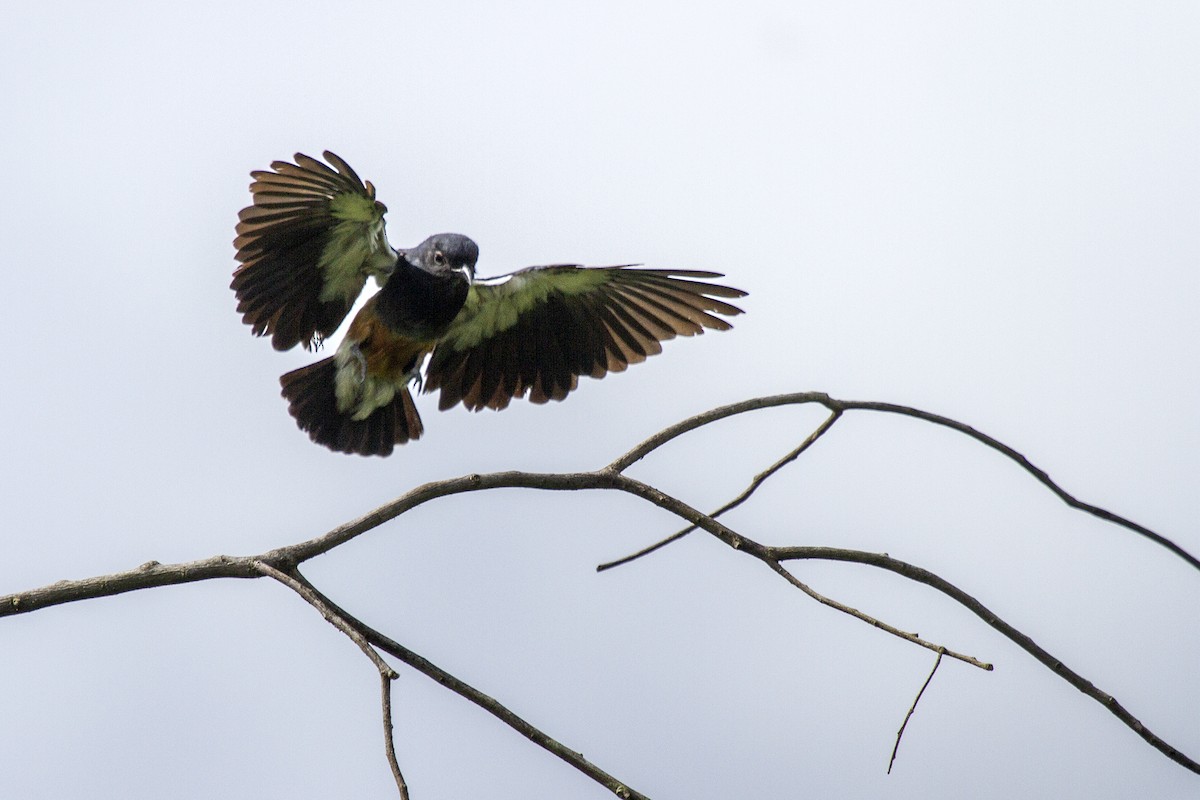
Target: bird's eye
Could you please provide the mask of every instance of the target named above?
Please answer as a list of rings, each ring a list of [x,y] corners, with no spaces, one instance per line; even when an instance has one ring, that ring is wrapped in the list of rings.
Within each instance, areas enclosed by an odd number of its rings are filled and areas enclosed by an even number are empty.
[[[439,266],[445,266],[447,262],[445,255],[440,251],[435,251],[434,256],[434,263]]]

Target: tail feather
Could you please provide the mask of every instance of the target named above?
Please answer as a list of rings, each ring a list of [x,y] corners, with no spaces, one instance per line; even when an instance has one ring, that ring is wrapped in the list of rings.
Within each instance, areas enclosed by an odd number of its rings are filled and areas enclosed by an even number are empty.
[[[391,454],[395,445],[418,439],[423,432],[423,426],[408,388],[399,389],[390,403],[378,409],[364,420],[356,421],[348,414],[341,413],[337,407],[334,379],[336,370],[334,359],[330,357],[281,376],[282,393],[289,403],[289,411],[301,429],[306,430],[313,441],[338,452],[385,456]]]

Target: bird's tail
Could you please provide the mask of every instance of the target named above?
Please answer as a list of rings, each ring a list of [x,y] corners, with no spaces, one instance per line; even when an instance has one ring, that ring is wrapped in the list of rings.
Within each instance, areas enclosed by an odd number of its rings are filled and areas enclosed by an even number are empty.
[[[332,356],[281,376],[282,393],[289,403],[289,411],[314,442],[338,452],[385,456],[391,454],[395,445],[419,438],[423,431],[423,425],[407,387],[398,388],[393,399],[362,420],[354,420],[350,414],[339,411],[335,391],[336,367]]]

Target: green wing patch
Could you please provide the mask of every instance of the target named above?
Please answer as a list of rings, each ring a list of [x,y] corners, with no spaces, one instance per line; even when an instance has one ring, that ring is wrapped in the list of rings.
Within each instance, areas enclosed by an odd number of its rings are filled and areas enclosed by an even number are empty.
[[[317,262],[324,275],[320,299],[324,302],[339,300],[353,304],[369,275],[385,280],[397,258],[387,241],[383,218],[387,208],[371,197],[355,193],[342,193],[329,200],[330,215],[338,221],[329,231],[328,239]]]
[[[545,302],[552,293],[568,296],[582,295],[595,290],[609,280],[607,269],[590,269],[572,265],[557,265],[549,267],[533,268],[517,272],[491,283],[486,280],[474,282],[462,310],[441,342],[457,350],[469,349],[517,324],[521,317]]]
[[[561,265],[524,270],[499,278],[475,282],[466,303],[435,348],[426,370],[425,391],[440,391],[439,408],[446,409],[460,402],[470,410],[505,408],[512,399],[527,396],[534,403],[563,399],[577,387],[579,376],[603,377],[660,352],[664,340],[730,328],[723,316],[736,316],[742,310],[720,299],[745,296],[743,291],[697,279],[720,278],[718,273],[683,270],[659,270],[618,267],[591,268]]]
[[[398,259],[387,240],[384,219],[386,207],[375,199],[375,189],[335,154],[325,151],[326,163],[298,152],[294,163],[276,160],[269,169],[251,172],[253,204],[240,213],[234,243],[241,266],[235,270],[231,286],[237,294],[239,312],[256,335],[271,335],[273,345],[282,351],[299,344],[311,349],[340,326],[371,274],[384,283]]]

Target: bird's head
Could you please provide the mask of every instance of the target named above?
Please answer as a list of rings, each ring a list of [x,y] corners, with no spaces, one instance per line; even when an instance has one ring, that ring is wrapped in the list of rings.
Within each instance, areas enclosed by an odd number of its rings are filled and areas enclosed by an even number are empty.
[[[405,258],[413,265],[432,273],[441,274],[461,272],[469,282],[473,281],[479,249],[476,243],[467,236],[451,233],[433,235],[416,247],[403,252]]]

